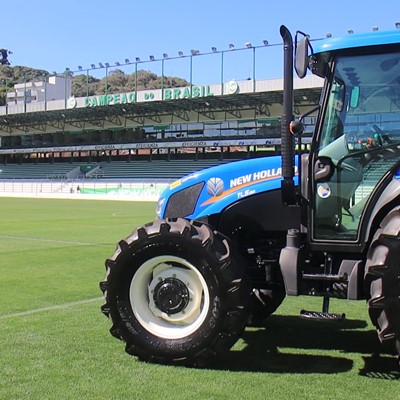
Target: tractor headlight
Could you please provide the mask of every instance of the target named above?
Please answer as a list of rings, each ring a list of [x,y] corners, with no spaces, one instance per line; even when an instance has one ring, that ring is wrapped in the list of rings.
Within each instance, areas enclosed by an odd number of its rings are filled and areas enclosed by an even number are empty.
[[[158,219],[161,219],[161,213],[163,205],[164,204],[166,199],[162,197],[158,200],[156,207],[156,215]]]

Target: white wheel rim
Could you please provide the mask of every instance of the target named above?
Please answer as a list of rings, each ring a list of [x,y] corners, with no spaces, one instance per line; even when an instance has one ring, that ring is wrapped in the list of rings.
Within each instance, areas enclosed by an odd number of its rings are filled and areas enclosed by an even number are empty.
[[[172,256],[161,256],[150,259],[141,265],[133,277],[131,282],[129,294],[131,307],[136,318],[143,327],[153,335],[167,339],[179,339],[187,336],[198,330],[201,325],[204,321],[210,308],[210,301],[208,287],[205,280],[197,268],[183,258]],[[154,290],[159,282],[168,278],[177,279],[185,285],[189,294],[189,302],[182,311],[169,315],[157,307],[153,297]]]

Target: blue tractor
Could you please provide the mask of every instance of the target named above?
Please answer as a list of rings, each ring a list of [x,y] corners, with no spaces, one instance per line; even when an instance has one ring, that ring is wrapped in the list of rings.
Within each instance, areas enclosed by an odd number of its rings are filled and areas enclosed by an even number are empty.
[[[280,30],[284,45],[284,83],[281,137],[281,156],[243,160],[199,171],[175,182],[161,195],[157,207],[158,219],[134,230],[132,234],[119,242],[114,255],[106,261],[106,278],[99,284],[106,299],[101,311],[112,321],[111,334],[126,343],[126,351],[145,361],[178,365],[202,366],[216,356],[229,350],[247,326],[271,315],[287,296],[309,295],[322,297],[322,311],[301,311],[301,317],[316,320],[341,320],[344,315],[329,313],[329,299],[366,300],[371,319],[383,344],[395,354],[400,351],[400,30],[351,35],[311,42],[306,34],[297,31],[294,41],[287,27],[282,26]],[[295,120],[293,114],[293,68],[302,79],[308,71],[325,79],[319,105],[309,112],[317,115],[310,151],[306,154],[298,152],[302,136],[302,118]]]

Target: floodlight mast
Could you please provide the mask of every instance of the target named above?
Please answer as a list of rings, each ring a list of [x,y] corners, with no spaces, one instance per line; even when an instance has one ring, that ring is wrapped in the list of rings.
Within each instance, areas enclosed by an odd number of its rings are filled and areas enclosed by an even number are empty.
[[[12,52],[6,49],[0,49],[1,58],[0,59],[0,65],[10,65],[10,63],[8,59],[8,54],[12,54]]]

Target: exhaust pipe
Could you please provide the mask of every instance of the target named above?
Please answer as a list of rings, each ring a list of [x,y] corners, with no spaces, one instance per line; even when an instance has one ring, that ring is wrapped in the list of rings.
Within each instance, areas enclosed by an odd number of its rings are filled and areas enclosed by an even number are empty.
[[[282,175],[283,179],[281,183],[282,195],[282,200],[285,205],[293,205],[297,204],[297,199],[294,181],[294,137],[289,128],[290,124],[294,120],[293,111],[293,41],[291,33],[283,24],[280,28],[280,33],[283,40],[284,48],[284,77],[283,100],[283,114],[281,120],[281,147],[282,169]]]

